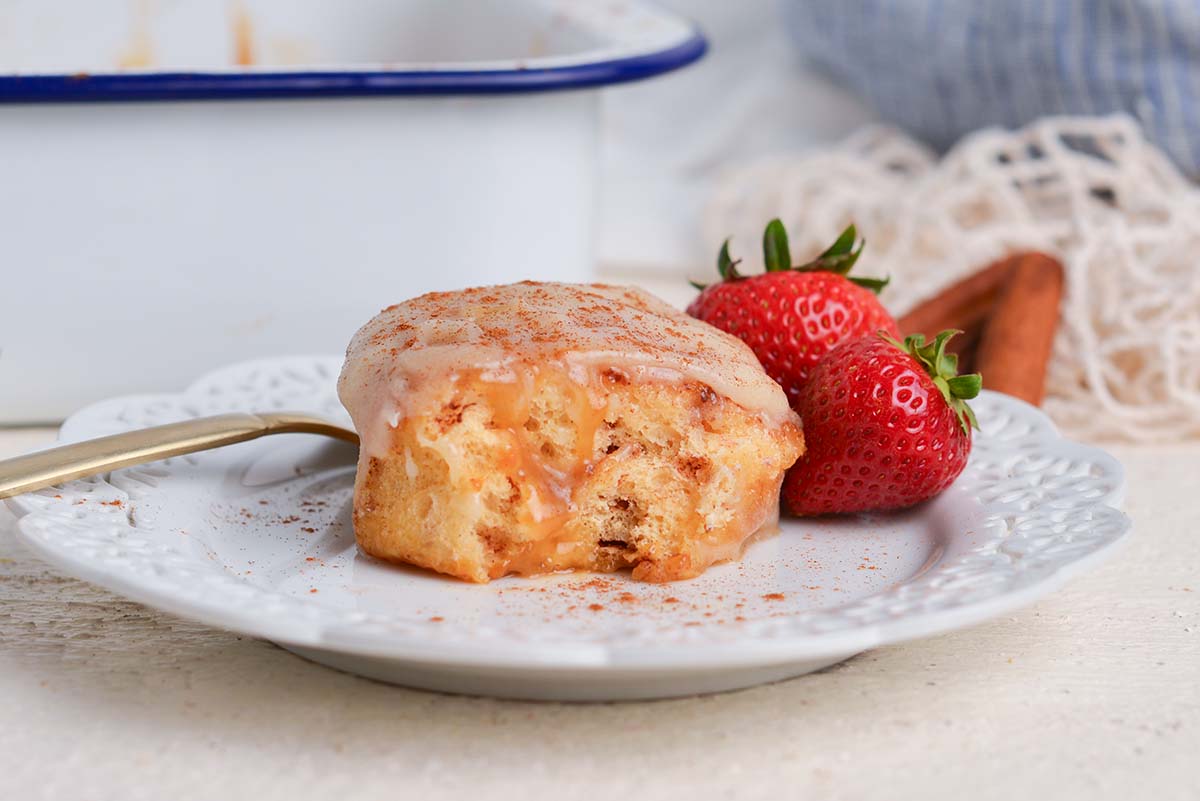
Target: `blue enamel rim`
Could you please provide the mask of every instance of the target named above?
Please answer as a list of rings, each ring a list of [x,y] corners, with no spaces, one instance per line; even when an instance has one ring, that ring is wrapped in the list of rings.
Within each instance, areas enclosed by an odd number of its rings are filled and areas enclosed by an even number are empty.
[[[675,46],[655,52],[601,61],[543,68],[445,71],[378,71],[184,72],[65,74],[16,76],[0,76],[0,103],[89,102],[287,98],[496,94],[523,93],[587,88],[639,80],[681,68],[701,58],[707,50],[707,39],[694,26],[689,37]]]

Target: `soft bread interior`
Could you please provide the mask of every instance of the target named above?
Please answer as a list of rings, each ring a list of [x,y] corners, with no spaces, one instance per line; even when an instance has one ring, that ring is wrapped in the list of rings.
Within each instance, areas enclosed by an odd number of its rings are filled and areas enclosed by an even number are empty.
[[[363,454],[356,494],[355,527],[360,547],[376,557],[419,565],[479,583],[508,574],[532,574],[569,569],[611,571],[630,567],[638,580],[665,581],[694,577],[714,562],[738,556],[746,539],[775,523],[781,475],[802,452],[802,436],[796,424],[771,425],[698,382],[635,382],[619,370],[597,370],[584,386],[562,371],[548,366],[531,370],[518,382],[490,382],[473,373],[456,376],[429,413],[402,419],[392,433],[390,451],[382,455]]]

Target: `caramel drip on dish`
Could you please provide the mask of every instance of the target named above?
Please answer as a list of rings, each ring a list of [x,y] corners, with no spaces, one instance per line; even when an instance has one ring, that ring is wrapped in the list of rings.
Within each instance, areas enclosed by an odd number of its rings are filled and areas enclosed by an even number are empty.
[[[242,0],[235,0],[231,4],[229,10],[230,29],[232,40],[233,62],[239,66],[253,66],[256,62],[254,42],[254,26],[249,13]]]
[[[574,540],[565,536],[565,527],[575,509],[574,493],[596,464],[595,438],[606,417],[604,407],[593,402],[593,389],[568,380],[564,385],[568,392],[568,412],[575,431],[574,446],[566,460],[542,454],[534,444],[527,426],[531,419],[532,404],[542,370],[533,367],[514,382],[476,382],[493,414],[492,423],[505,434],[506,448],[498,463],[499,470],[513,477],[521,492],[520,523],[532,536],[521,551],[495,567],[499,574],[539,572],[573,546]]]
[[[131,6],[132,20],[128,43],[118,57],[116,66],[121,69],[142,69],[152,67],[155,61],[155,47],[151,31],[155,13],[154,3],[149,0],[139,0]]]

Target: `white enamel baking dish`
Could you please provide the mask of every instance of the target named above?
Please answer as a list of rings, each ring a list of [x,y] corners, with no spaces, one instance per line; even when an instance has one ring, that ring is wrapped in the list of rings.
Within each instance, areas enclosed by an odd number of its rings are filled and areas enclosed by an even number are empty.
[[[663,73],[695,61],[705,50],[704,36],[686,21],[638,2],[499,0],[242,0],[96,0],[49,4],[36,0],[8,0],[0,5],[0,274],[0,423],[50,421],[103,396],[180,389],[189,378],[225,363],[274,354],[339,351],[359,324],[384,305],[424,291],[527,278],[585,280],[590,277],[599,87]]]

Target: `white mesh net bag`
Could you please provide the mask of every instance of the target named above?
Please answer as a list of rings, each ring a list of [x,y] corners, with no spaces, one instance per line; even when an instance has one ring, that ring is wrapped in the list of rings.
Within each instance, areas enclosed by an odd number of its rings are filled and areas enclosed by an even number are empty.
[[[738,253],[751,258],[765,222],[776,215],[786,223],[797,256],[817,252],[853,220],[868,242],[863,272],[892,275],[882,300],[898,315],[953,281],[1014,250],[1039,249],[1059,256],[1066,269],[1066,294],[1047,383],[1046,409],[1064,429],[1079,437],[1158,442],[1200,436],[1200,190],[1185,179],[1127,117],[1100,118],[1048,118],[1018,131],[984,130],[966,138],[939,161],[902,133],[886,128],[868,128],[831,150],[765,160],[734,171],[721,180],[705,212],[705,235],[713,249],[730,233],[741,243]]]

